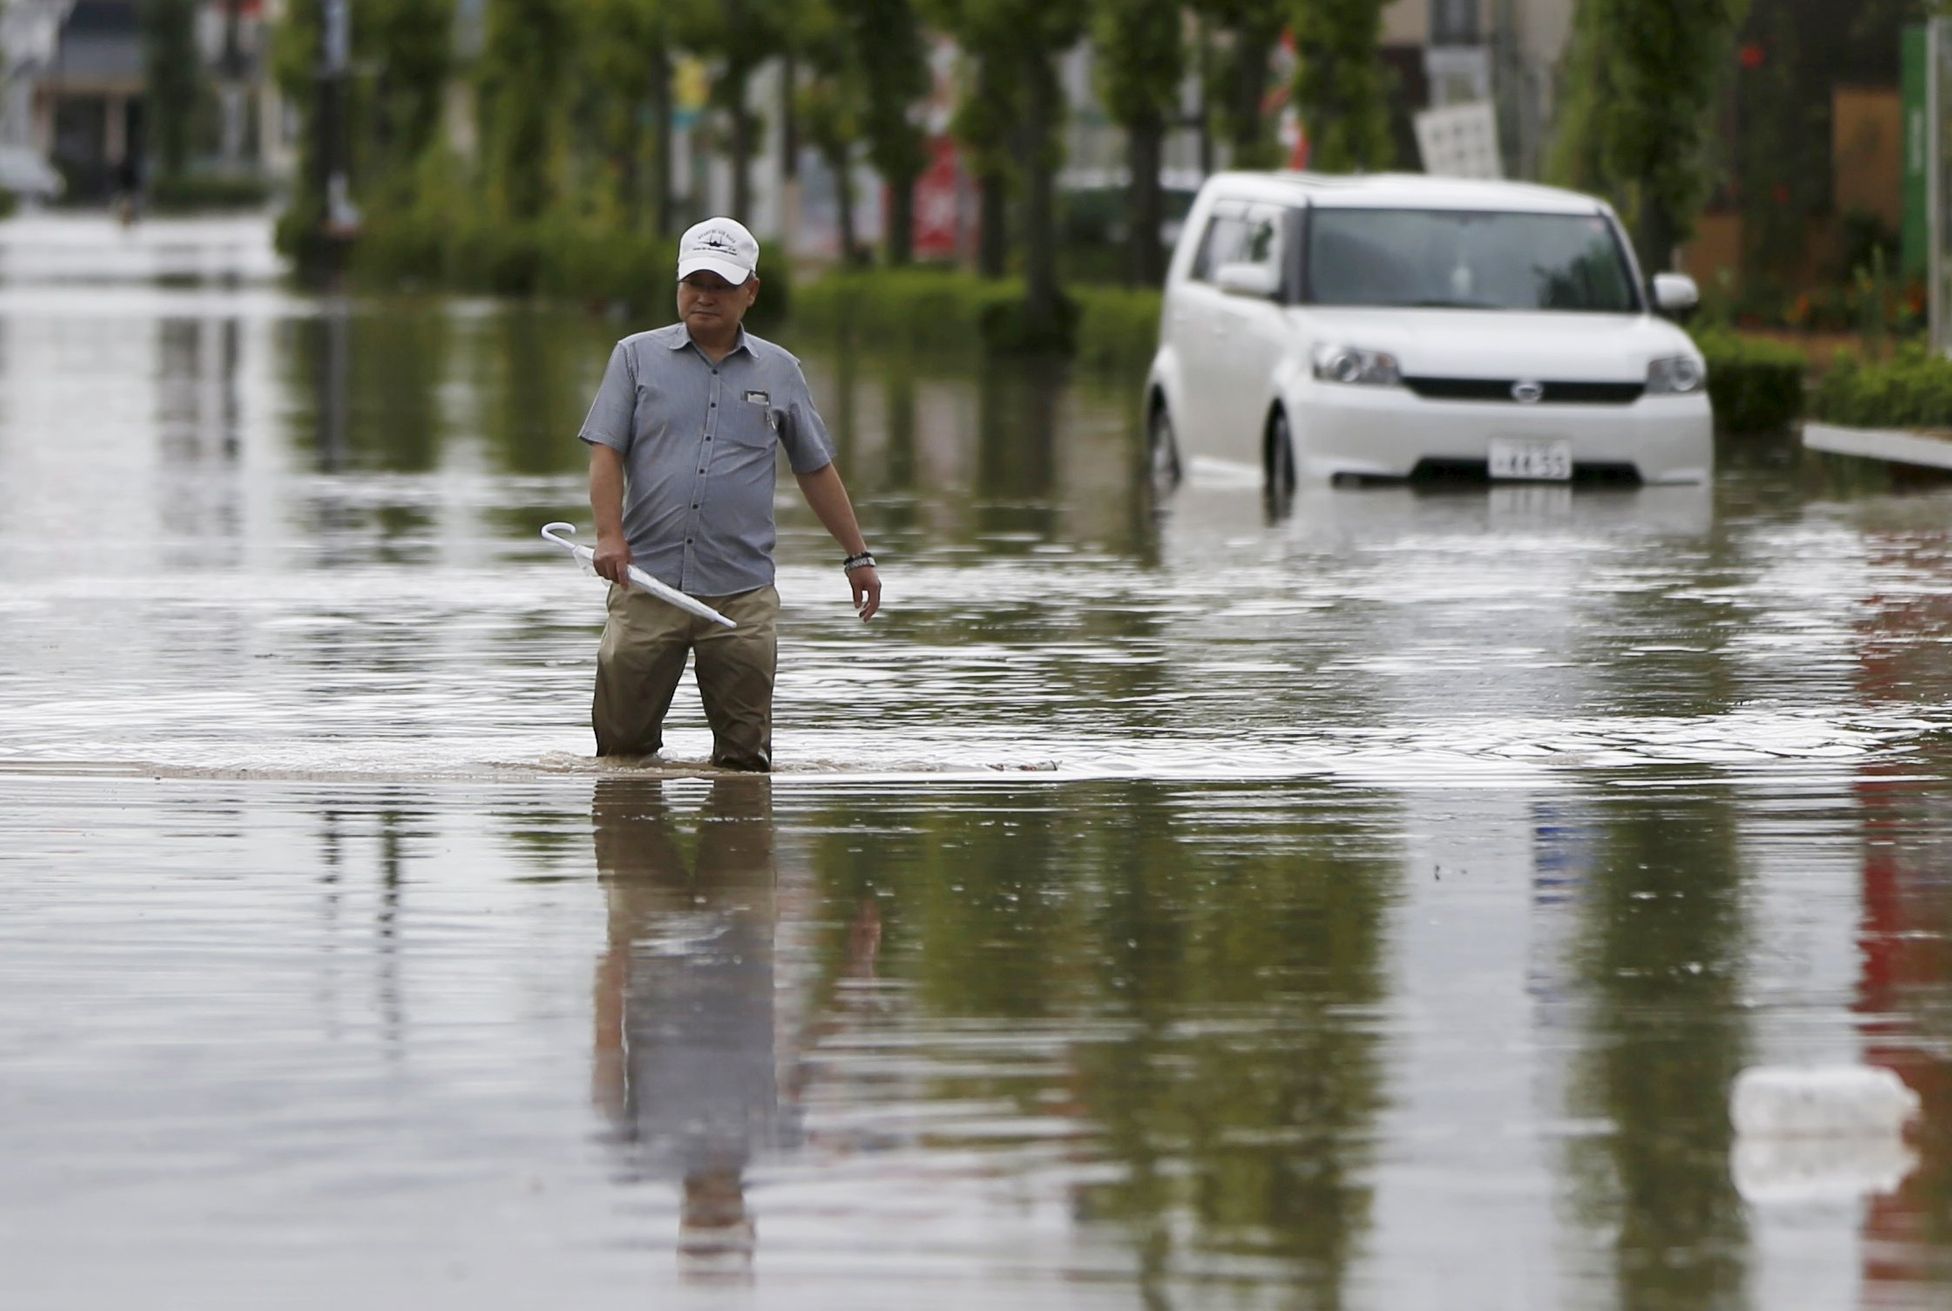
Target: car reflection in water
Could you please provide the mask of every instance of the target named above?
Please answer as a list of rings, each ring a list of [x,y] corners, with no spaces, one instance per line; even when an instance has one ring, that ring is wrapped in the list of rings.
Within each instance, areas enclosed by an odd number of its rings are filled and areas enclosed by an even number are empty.
[[[770,782],[761,776],[716,780],[695,820],[694,850],[687,852],[662,785],[654,780],[603,780],[591,806],[595,855],[608,906],[608,945],[597,972],[594,1100],[611,1119],[634,1178],[676,1181],[683,1188],[678,1250],[683,1272],[692,1277],[741,1278],[750,1274],[757,1229],[746,1199],[746,1173],[756,1160],[793,1148],[800,1132],[792,1106],[782,1104],[777,1069],[774,949],[777,918],[777,880]]]

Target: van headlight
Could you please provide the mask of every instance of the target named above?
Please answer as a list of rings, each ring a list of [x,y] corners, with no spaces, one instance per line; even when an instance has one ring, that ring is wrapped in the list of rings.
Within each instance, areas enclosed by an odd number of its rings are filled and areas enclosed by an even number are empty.
[[[1313,356],[1313,376],[1320,381],[1357,385],[1400,386],[1402,379],[1399,363],[1392,354],[1332,344],[1323,344],[1316,347]]]
[[[1706,378],[1705,366],[1689,354],[1654,359],[1649,365],[1646,393],[1650,395],[1685,395],[1699,392],[1705,386]]]

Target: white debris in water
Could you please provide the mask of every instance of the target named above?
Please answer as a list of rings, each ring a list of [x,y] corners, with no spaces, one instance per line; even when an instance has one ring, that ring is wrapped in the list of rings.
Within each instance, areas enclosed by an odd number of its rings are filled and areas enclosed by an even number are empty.
[[[1731,1153],[1731,1176],[1740,1195],[1751,1204],[1782,1205],[1854,1202],[1863,1197],[1894,1193],[1917,1164],[1916,1154],[1895,1134],[1812,1137],[1739,1137]]]
[[[1731,1175],[1740,1195],[1751,1204],[1785,1205],[1850,1202],[1895,1191],[1918,1162],[1903,1138],[1905,1126],[1919,1114],[1920,1098],[1889,1069],[1849,1064],[1814,1066],[1755,1066],[1741,1072],[1731,1092],[1730,1112],[1737,1136],[1731,1155]]]
[[[1760,1137],[1843,1137],[1875,1135],[1897,1136],[1920,1111],[1920,1098],[1887,1068],[1840,1064],[1819,1066],[1757,1066],[1744,1070],[1736,1079],[1731,1096],[1731,1119],[1738,1135]]]

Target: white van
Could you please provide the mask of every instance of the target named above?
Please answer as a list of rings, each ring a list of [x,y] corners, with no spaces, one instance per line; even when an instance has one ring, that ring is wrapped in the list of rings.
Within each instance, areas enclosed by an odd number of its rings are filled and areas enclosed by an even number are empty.
[[[1682,312],[1699,302],[1692,279],[1661,273],[1646,287],[1616,214],[1600,199],[1542,186],[1404,175],[1328,176],[1299,173],[1224,173],[1209,179],[1195,201],[1169,267],[1158,350],[1145,388],[1154,478],[1169,485],[1194,454],[1262,467],[1270,491],[1287,492],[1297,480],[1396,478],[1445,473],[1553,482],[1588,476],[1656,483],[1703,482],[1712,473],[1713,439],[1704,360],[1685,332],[1653,311]]]

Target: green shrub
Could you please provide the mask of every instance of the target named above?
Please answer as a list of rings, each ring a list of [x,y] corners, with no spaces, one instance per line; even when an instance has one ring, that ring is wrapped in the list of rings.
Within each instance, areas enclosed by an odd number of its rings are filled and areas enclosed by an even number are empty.
[[[1881,428],[1952,428],[1952,362],[1916,346],[1904,349],[1890,361],[1869,363],[1841,355],[1816,389],[1811,400],[1811,415],[1823,421],[1846,426]]]
[[[675,316],[676,243],[643,233],[612,230],[586,220],[553,217],[533,224],[510,225],[418,208],[370,216],[352,250],[352,271],[360,284],[377,287],[430,287],[507,296],[532,295],[623,304],[629,313],[664,322]],[[749,320],[757,329],[779,321],[791,301],[793,283],[784,260],[763,269],[763,292]]]
[[[997,355],[1069,355],[1075,346],[1079,311],[1078,301],[1060,294],[1054,316],[1038,317],[1031,314],[1026,300],[1019,294],[988,301],[983,307],[980,319],[980,337],[985,349]]]
[[[985,319],[994,308],[1022,301],[1022,283],[1011,280],[990,281],[936,265],[897,269],[832,271],[799,290],[792,313],[796,326],[866,342],[881,342],[933,350],[972,348],[982,344]]]
[[[1707,362],[1709,393],[1719,429],[1731,433],[1779,432],[1793,425],[1804,411],[1804,381],[1809,362],[1800,350],[1774,342],[1745,338],[1721,329],[1698,333],[1696,340]]]
[[[1115,370],[1146,367],[1154,351],[1162,297],[1157,291],[1087,286],[1072,288],[1054,319],[1033,320],[1026,314],[1023,282],[1015,278],[992,280],[936,265],[911,268],[833,271],[797,291],[792,320],[799,328],[929,350],[982,350],[995,354],[1072,354],[1091,367]]]
[[[223,210],[262,209],[270,203],[272,192],[269,182],[260,177],[210,173],[189,173],[156,178],[149,188],[147,202],[150,209],[160,213],[182,213]]]
[[[1111,373],[1142,373],[1147,370],[1157,349],[1164,294],[1154,288],[1130,289],[1110,287],[1090,287],[1077,290],[1080,314],[1076,337],[1076,359],[1083,366]]]
[[[0,218],[6,218],[15,213],[18,207],[18,199],[12,192],[0,187]]]

